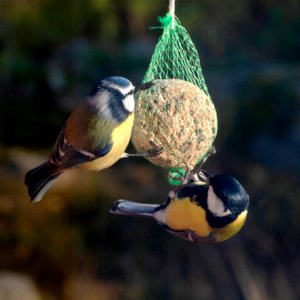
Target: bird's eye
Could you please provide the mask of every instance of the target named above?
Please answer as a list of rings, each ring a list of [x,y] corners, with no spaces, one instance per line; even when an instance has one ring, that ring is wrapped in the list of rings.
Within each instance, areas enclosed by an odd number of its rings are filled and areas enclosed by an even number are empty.
[[[130,95],[133,95],[134,93],[134,89],[135,91],[134,87],[132,90],[128,92],[125,96],[126,97]]]

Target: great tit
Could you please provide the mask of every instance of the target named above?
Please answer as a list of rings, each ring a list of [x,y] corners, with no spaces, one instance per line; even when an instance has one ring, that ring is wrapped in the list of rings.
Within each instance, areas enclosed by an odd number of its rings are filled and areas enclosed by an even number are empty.
[[[122,77],[107,77],[99,82],[92,90],[88,97],[81,102],[73,111],[63,127],[58,137],[48,160],[44,163],[30,171],[25,176],[25,183],[28,187],[28,192],[32,201],[40,201],[44,195],[60,174],[67,170],[77,166],[91,170],[101,170],[109,167],[122,157],[135,156],[149,156],[157,154],[155,148],[146,153],[134,154],[128,154],[124,152],[130,140],[134,117],[134,110],[135,106],[134,93],[135,88],[130,81]]]
[[[188,183],[170,192],[166,202],[162,205],[152,204],[145,204],[124,200],[118,200],[111,209],[111,213],[121,215],[138,216],[142,216],[154,218],[164,229],[173,234],[187,240],[210,243],[218,243],[226,240],[238,233],[244,224],[246,219],[249,203],[249,196],[240,183],[230,175],[222,174],[213,176],[202,173],[202,179],[192,183]]]

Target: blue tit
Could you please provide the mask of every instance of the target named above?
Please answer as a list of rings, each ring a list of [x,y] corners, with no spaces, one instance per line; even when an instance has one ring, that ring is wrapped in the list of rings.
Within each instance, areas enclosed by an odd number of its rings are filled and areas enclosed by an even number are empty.
[[[134,93],[135,88],[130,81],[122,77],[107,77],[99,82],[92,90],[89,96],[80,103],[73,111],[63,127],[57,139],[49,158],[46,162],[30,171],[25,176],[25,183],[28,187],[28,192],[32,201],[40,201],[44,195],[60,174],[67,170],[75,167],[79,167],[91,170],[101,170],[109,167],[122,157],[135,156],[151,156],[151,153],[133,154],[124,153],[130,139],[134,118],[134,110],[135,106]]]
[[[152,204],[145,204],[124,200],[118,200],[111,209],[111,213],[121,215],[138,216],[142,216],[154,218],[165,230],[175,235],[190,241],[194,241],[210,243],[218,243],[226,240],[238,233],[244,224],[247,216],[249,201],[249,196],[241,184],[236,179],[229,175],[225,174],[221,174],[215,176],[205,177],[205,181],[200,180],[195,182],[186,184],[170,192],[166,202],[162,205]]]

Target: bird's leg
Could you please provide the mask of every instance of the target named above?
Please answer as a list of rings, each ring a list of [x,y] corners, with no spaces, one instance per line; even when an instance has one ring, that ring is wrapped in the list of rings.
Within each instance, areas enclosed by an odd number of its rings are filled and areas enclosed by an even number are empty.
[[[154,157],[162,153],[163,151],[163,147],[160,147],[156,146],[150,150],[143,152],[131,154],[127,153],[123,153],[121,157],[121,158],[136,157],[143,157],[145,158]]]
[[[190,168],[187,164],[186,166],[184,176],[181,176],[181,183],[182,181],[181,185],[184,185],[188,183],[189,181],[189,179],[191,172]]]
[[[202,171],[202,168],[205,163],[210,155],[212,155],[216,153],[215,147],[212,145],[210,149],[209,149],[205,158],[200,162],[191,170],[190,169],[188,165],[186,164],[185,168],[185,172],[183,176],[182,175],[178,177],[172,177],[181,181],[181,186],[186,184],[189,183],[197,181],[205,181],[204,178],[206,178],[206,174],[210,174],[207,172]]]
[[[183,187],[182,186],[195,182],[203,181],[201,182],[209,183],[209,179],[213,176],[203,169],[202,171],[202,168],[204,164],[207,160],[209,156],[215,154],[216,152],[215,147],[212,145],[210,149],[209,149],[205,158],[200,162],[190,171],[190,169],[187,164],[185,170],[185,174],[184,176],[180,175],[179,177],[173,176],[171,177],[174,179],[180,180],[181,184],[169,192],[168,196],[170,199],[174,199],[176,197],[177,191],[181,189]],[[193,240],[190,237],[189,240]]]
[[[195,166],[189,175],[188,181],[194,182],[197,181],[201,181],[200,179],[202,179],[202,181],[207,177],[205,173],[209,174],[201,169],[205,163],[210,156],[216,153],[216,150],[214,146],[212,145],[210,149],[209,149],[205,158]]]

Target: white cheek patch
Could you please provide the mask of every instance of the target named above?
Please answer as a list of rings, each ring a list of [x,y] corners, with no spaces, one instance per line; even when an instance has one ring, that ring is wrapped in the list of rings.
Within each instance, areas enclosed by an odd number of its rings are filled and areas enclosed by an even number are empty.
[[[224,203],[216,196],[211,186],[209,186],[207,203],[209,211],[214,215],[218,217],[222,217],[227,216],[231,214],[231,212],[229,209],[225,209]]]
[[[122,100],[123,102],[123,104],[126,110],[131,113],[134,112],[135,104],[134,98],[133,95],[128,95]]]

